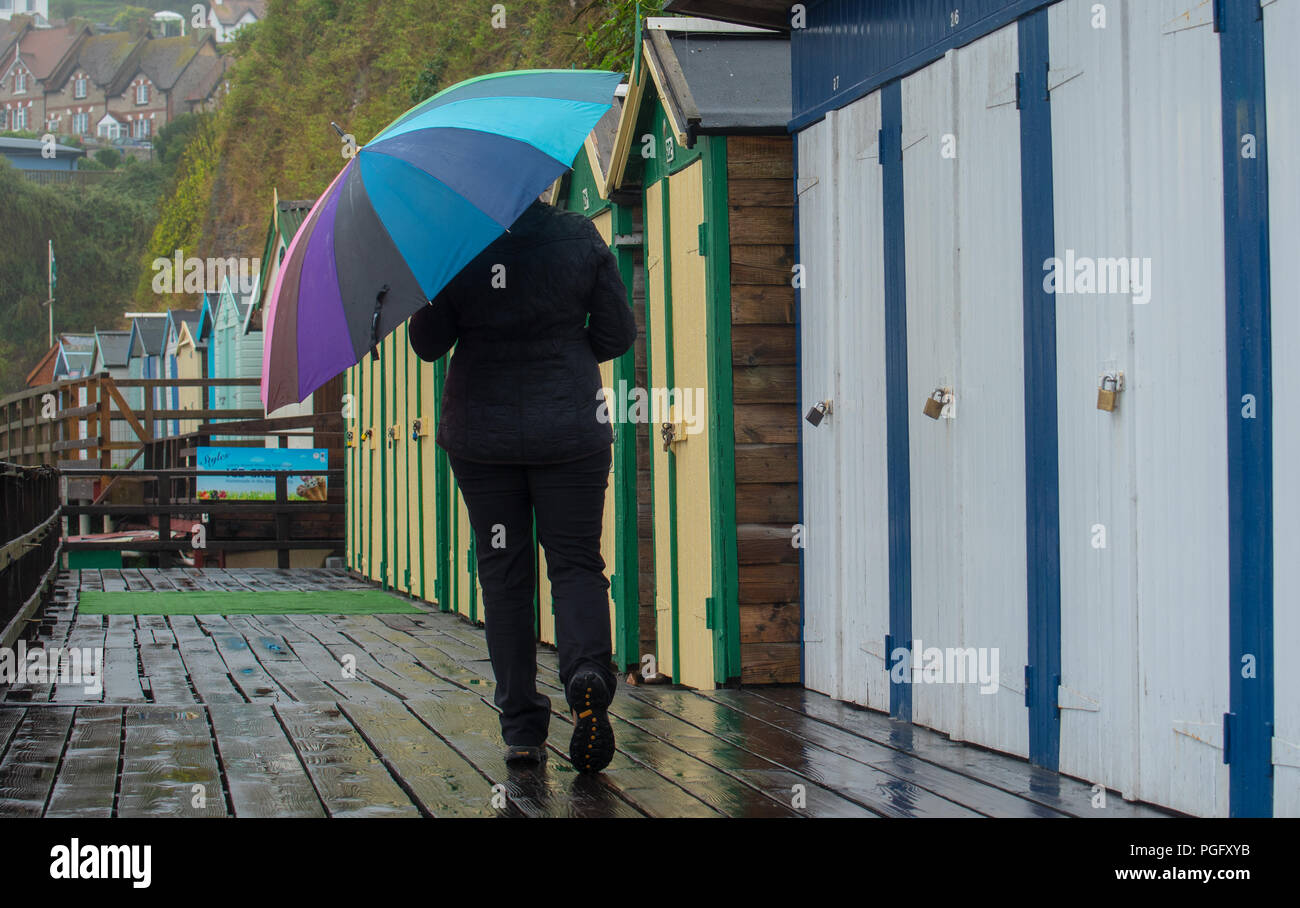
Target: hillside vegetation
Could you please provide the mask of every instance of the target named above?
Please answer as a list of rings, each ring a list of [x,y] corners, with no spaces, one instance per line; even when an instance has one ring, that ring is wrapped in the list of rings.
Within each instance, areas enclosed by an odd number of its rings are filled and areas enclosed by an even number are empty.
[[[153,293],[151,261],[183,249],[185,256],[257,257],[262,254],[273,189],[284,199],[316,198],[345,162],[332,120],[362,144],[413,104],[462,79],[498,70],[541,67],[626,69],[631,54],[636,4],[631,0],[520,0],[498,4],[473,0],[270,0],[266,20],[244,29],[223,51],[235,55],[226,96],[217,114],[180,117],[155,146],[154,163],[132,163],[132,172],[92,187],[36,186],[0,165],[0,220],[11,240],[0,251],[0,393],[12,393],[47,348],[45,297],[45,241],[53,237],[60,270],[54,326],[58,333],[122,327],[122,311],[194,307],[199,299]],[[644,14],[655,14],[663,0],[640,4]]]

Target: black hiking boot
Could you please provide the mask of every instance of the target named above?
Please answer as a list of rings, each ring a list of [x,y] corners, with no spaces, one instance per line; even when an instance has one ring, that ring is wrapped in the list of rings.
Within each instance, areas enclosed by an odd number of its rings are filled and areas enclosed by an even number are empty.
[[[581,773],[598,773],[610,763],[615,751],[615,742],[607,711],[612,699],[608,686],[598,672],[588,669],[579,671],[568,683],[567,696],[574,717],[574,730],[570,745],[569,754],[574,767]]]

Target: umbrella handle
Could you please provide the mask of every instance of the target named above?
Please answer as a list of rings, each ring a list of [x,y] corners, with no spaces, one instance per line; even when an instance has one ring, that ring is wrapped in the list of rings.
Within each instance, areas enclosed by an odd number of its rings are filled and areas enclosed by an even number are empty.
[[[371,329],[371,354],[373,359],[377,359],[379,354],[378,350],[380,317],[383,300],[390,288],[388,284],[384,284],[377,294],[372,318]]]

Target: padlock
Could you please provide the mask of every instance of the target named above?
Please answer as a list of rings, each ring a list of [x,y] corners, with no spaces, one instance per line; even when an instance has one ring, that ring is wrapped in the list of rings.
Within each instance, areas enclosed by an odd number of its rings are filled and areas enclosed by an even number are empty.
[[[943,389],[935,389],[925,403],[923,412],[925,416],[935,420],[939,419],[944,406],[943,393]]]
[[[814,427],[819,426],[825,416],[831,413],[831,400],[825,400],[817,403],[809,410],[805,418]]]
[[[1115,411],[1117,404],[1118,390],[1119,386],[1117,377],[1113,375],[1104,375],[1100,381],[1096,408],[1105,411]],[[1108,382],[1114,384],[1113,388],[1106,388]]]
[[[661,435],[663,439],[663,450],[666,452],[670,450],[670,447],[674,439],[675,431],[673,423],[669,422],[662,423]]]

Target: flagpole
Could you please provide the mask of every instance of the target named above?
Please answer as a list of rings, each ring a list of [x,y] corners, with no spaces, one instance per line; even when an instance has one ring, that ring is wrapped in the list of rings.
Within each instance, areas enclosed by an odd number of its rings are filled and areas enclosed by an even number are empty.
[[[54,343],[53,322],[53,263],[52,240],[48,240],[47,267],[47,305],[49,309],[49,346],[53,347]]]

